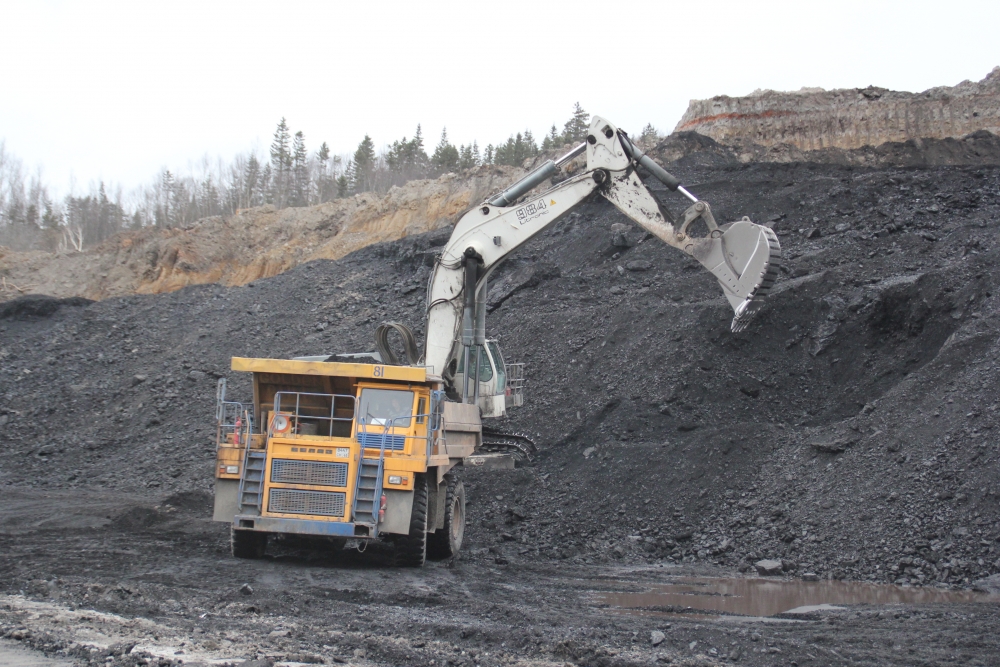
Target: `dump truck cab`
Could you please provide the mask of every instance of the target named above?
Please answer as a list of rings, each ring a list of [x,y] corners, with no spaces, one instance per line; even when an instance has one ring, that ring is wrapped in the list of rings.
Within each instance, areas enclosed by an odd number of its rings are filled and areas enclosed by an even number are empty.
[[[442,380],[419,367],[303,360],[232,358],[232,370],[252,373],[252,400],[244,403],[227,400],[225,381],[221,379],[217,399],[217,446],[215,520],[231,522],[233,553],[239,557],[261,557],[270,535],[290,534],[323,536],[342,546],[348,540],[388,540],[395,543],[399,565],[421,565],[426,557],[449,557],[459,550],[464,532],[464,488],[450,471],[482,445],[482,432],[478,407],[445,401]]]

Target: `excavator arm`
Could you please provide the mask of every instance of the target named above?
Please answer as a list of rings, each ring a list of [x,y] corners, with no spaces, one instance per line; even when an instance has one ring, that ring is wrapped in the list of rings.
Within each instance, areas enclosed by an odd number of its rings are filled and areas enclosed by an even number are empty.
[[[596,115],[591,121],[587,141],[557,161],[550,160],[501,193],[465,214],[458,222],[430,277],[427,306],[427,324],[424,363],[434,374],[442,374],[449,383],[454,372],[450,365],[462,350],[485,343],[485,308],[489,276],[512,251],[565,215],[596,190],[639,225],[668,244],[692,256],[715,275],[734,310],[733,331],[741,331],[762,305],[762,301],[777,276],[780,247],[774,232],[747,219],[718,226],[707,203],[697,200],[672,176],[633,145],[626,134]],[[693,201],[676,226],[635,172],[640,164],[668,187]],[[560,166],[586,152],[587,168],[540,194],[522,197],[557,172]],[[694,236],[694,224],[700,220],[705,224],[706,236]]]

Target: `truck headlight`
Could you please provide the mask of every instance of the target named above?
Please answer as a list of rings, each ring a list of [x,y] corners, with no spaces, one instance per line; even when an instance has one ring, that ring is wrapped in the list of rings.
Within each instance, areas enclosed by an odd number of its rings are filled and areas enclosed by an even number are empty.
[[[392,475],[388,477],[389,484],[398,485],[403,483],[403,477],[396,475]]]
[[[238,474],[239,472],[239,466],[237,465],[229,465],[225,467],[225,470],[226,474]]]

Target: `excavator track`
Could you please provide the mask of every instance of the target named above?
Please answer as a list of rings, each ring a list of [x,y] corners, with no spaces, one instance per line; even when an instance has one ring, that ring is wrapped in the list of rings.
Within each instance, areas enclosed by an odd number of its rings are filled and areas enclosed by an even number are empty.
[[[533,440],[525,434],[506,432],[491,428],[483,427],[482,433],[483,441],[480,451],[512,454],[517,460],[530,461],[537,452],[537,448]]]

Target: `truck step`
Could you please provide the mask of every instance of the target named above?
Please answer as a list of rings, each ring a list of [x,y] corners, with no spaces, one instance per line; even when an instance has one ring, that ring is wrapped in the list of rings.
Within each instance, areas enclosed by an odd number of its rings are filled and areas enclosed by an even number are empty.
[[[355,522],[373,525],[377,523],[377,515],[379,507],[378,488],[382,472],[380,461],[371,459],[363,459],[359,469],[353,512]]]
[[[251,508],[260,510],[262,502],[263,480],[266,461],[266,451],[248,451],[246,459],[245,468],[241,481],[239,497],[239,504],[241,509]]]

